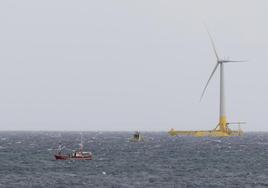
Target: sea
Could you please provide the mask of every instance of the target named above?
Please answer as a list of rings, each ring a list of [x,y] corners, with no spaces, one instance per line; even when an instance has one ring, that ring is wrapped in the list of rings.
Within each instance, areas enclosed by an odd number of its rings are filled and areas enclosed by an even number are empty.
[[[212,188],[223,187],[221,188],[232,187],[237,188],[268,187],[268,133],[246,133],[240,137],[214,138],[210,137],[200,138],[190,137],[186,136],[174,137],[169,136],[166,132],[143,132],[144,142],[129,142],[134,132],[28,132],[13,132],[5,131],[0,133],[0,188],[7,188],[95,188],[187,188],[197,187]],[[69,153],[73,150],[79,147],[81,133],[85,151],[91,151],[93,154],[93,160],[89,161],[79,161],[71,160],[61,161],[53,159],[56,152],[60,142],[65,146],[64,152]]]

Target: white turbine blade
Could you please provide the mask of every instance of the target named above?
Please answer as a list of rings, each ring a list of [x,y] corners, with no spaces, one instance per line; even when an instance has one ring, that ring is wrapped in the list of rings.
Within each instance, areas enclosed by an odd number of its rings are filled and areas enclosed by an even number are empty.
[[[239,62],[248,62],[244,60],[224,60],[220,62],[225,63]]]
[[[202,94],[200,98],[200,102],[201,101],[205,93],[206,89],[207,88],[209,83],[215,72],[219,64],[218,61],[214,68],[205,86],[203,90]]]
[[[219,61],[219,57],[217,53],[215,45],[212,37],[206,25],[205,26],[206,30],[209,36],[210,40],[211,41],[214,52],[217,59],[217,61]]]

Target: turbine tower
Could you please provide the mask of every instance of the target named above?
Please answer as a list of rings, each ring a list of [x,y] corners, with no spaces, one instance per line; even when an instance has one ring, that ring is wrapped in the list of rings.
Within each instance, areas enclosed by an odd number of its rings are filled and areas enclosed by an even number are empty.
[[[210,34],[207,29],[207,31],[209,36],[217,62],[203,90],[200,100],[202,100],[203,97],[208,86],[210,81],[212,78],[218,67],[220,67],[220,103],[219,118],[219,122],[215,130],[219,129],[218,130],[225,133],[230,134],[230,130],[231,131],[228,126],[229,123],[227,121],[225,105],[225,92],[224,73],[224,67],[226,63],[239,62],[244,62],[246,61],[241,61],[224,59],[220,59],[216,50],[216,48],[212,38]]]

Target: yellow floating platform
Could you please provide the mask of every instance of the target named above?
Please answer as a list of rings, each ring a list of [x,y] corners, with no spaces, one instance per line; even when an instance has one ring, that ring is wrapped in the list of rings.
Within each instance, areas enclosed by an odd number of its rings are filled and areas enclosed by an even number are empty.
[[[224,132],[220,130],[202,131],[179,131],[172,129],[167,133],[172,136],[177,136],[182,135],[198,137],[222,137],[237,136],[241,136],[243,134],[242,130],[228,130],[228,132]]]

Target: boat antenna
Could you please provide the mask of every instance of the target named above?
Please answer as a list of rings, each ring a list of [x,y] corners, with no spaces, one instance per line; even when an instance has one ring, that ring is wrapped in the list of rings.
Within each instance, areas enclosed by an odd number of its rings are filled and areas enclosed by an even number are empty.
[[[82,152],[83,148],[83,142],[82,131],[80,134],[80,149]]]

